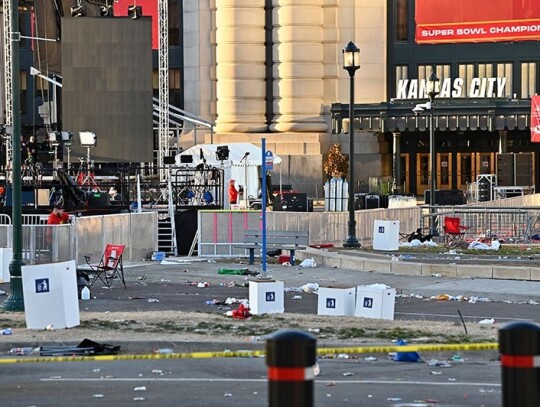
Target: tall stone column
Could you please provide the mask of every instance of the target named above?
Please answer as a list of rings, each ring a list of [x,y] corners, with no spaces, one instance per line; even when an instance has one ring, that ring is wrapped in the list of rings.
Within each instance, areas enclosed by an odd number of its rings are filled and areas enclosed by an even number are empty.
[[[218,0],[216,4],[216,75],[217,79],[216,90],[217,101],[216,106],[217,114],[215,132],[263,132],[267,130],[265,114],[265,19],[264,0]]]
[[[324,91],[323,74],[323,0],[274,0],[274,119],[270,127],[271,131],[282,132],[326,132],[327,126],[323,117]]]

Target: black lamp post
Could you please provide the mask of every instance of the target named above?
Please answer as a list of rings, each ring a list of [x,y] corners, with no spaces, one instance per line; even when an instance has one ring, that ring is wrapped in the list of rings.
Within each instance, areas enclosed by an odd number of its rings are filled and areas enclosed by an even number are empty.
[[[349,73],[350,81],[349,125],[349,155],[348,206],[349,213],[348,230],[348,236],[343,245],[346,248],[358,248],[361,246],[356,237],[356,226],[354,204],[354,129],[355,125],[354,114],[354,79],[355,73],[360,67],[360,50],[351,40],[342,51],[343,55],[343,68]]]
[[[6,33],[6,35],[11,35],[11,43],[12,59],[11,63],[12,81],[11,87],[12,93],[12,119],[13,123],[12,142],[13,159],[12,166],[12,198],[13,230],[13,259],[9,266],[10,274],[10,282],[11,292],[3,305],[3,310],[8,311],[24,311],[24,303],[22,283],[22,271],[21,267],[25,264],[22,260],[22,200],[21,185],[22,181],[21,172],[20,113],[19,45],[19,40],[16,35],[19,31],[18,8],[18,1],[14,0],[9,0],[11,5],[11,14],[10,16],[13,33]]]
[[[427,92],[430,102],[430,115],[429,119],[430,139],[430,169],[431,173],[430,182],[430,217],[431,221],[430,224],[431,228],[430,233],[434,237],[437,233],[435,218],[435,211],[436,195],[435,191],[436,187],[436,163],[435,140],[434,117],[434,108],[433,104],[435,96],[439,94],[439,79],[433,70],[427,81]]]

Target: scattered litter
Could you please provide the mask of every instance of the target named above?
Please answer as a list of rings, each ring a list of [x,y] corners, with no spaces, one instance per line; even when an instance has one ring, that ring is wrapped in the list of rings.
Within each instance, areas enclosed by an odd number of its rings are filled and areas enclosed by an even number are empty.
[[[163,371],[159,369],[154,369],[153,368],[152,373],[157,374],[163,374]]]
[[[150,298],[146,301],[149,303],[159,303],[160,301],[158,299],[152,298]]]
[[[200,288],[205,288],[209,287],[209,283],[207,282],[199,282],[198,284],[197,282],[197,287]]]
[[[391,260],[392,261],[401,261],[401,256],[392,255]]]
[[[451,356],[451,361],[454,362],[464,362],[464,360],[462,356],[458,354]]]
[[[144,297],[136,296],[134,297],[128,297],[129,300],[144,299]]]
[[[300,292],[313,293],[317,293],[319,289],[319,284],[317,283],[308,283],[304,285],[299,287],[287,287],[283,290],[286,292]]]
[[[242,304],[240,304],[238,308],[238,309],[226,312],[226,315],[236,319],[245,319],[250,317],[251,316],[250,309]]]
[[[6,292],[2,290],[0,290],[0,295],[6,295]]]
[[[302,298],[302,296],[300,295],[296,295],[292,297],[292,300],[301,300]]]
[[[315,377],[319,376],[321,371],[320,366],[317,362],[316,362],[314,366],[313,367],[313,372]]]
[[[293,266],[289,263],[291,262],[284,262],[280,264],[284,267],[289,267]]]
[[[484,319],[479,321],[478,324],[485,325],[491,325],[495,323],[494,317],[489,319]]]
[[[154,350],[153,353],[160,354],[170,354],[174,353],[172,349],[170,348],[159,348]]]
[[[364,360],[367,361],[376,361],[379,359],[376,357],[371,356],[369,357],[365,357]]]
[[[438,273],[433,273],[435,274],[431,274],[431,277],[435,277],[438,278],[442,277],[442,274]]]
[[[143,397],[135,397],[134,396],[133,401],[145,401],[145,398]]]
[[[302,261],[299,266],[302,267],[310,268],[314,268],[318,266],[313,258],[309,258]]]
[[[449,362],[445,361],[441,361],[434,359],[430,360],[427,363],[428,366],[434,366],[438,367],[451,368],[452,366]]]
[[[349,359],[350,357],[350,355],[348,354],[338,354],[336,358],[339,359]]]
[[[6,329],[2,329],[1,334],[4,335],[12,335],[12,329],[10,328],[4,328]]]
[[[145,391],[148,389],[144,386],[138,386],[140,387],[136,387],[132,390],[137,391]]]
[[[351,376],[352,376],[355,374],[351,372],[344,372],[342,375],[346,377]]]
[[[401,401],[402,399],[398,397],[391,397],[387,398],[387,401],[395,402],[396,401]]]
[[[534,300],[529,300],[527,303],[530,305],[539,305],[539,302],[538,302]]]
[[[320,333],[320,329],[318,328],[310,328],[309,327],[308,332],[319,333]]]
[[[477,240],[476,240],[472,242],[471,242],[468,247],[469,250],[495,250],[493,251],[499,250],[499,249],[501,245],[499,241],[498,240],[494,240],[491,244],[484,243]]]
[[[218,274],[235,275],[257,275],[260,273],[256,271],[252,272],[247,268],[235,269],[231,269],[221,268],[218,270]]]
[[[49,331],[51,331],[55,329],[54,326],[55,325],[50,324],[48,325],[47,325],[45,329]]]
[[[95,394],[91,397],[96,398],[104,398],[104,395],[102,394]]]
[[[396,352],[393,357],[394,362],[395,361],[402,362],[421,362],[422,360],[420,356],[417,352]],[[406,341],[401,339],[396,341],[397,346],[401,346],[408,345]]]
[[[224,394],[224,397],[232,397],[232,393],[231,393],[228,392]]]

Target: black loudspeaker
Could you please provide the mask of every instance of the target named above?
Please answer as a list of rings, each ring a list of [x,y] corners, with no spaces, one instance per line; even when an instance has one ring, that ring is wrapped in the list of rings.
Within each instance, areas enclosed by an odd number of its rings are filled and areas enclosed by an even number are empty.
[[[180,162],[183,163],[193,163],[193,156],[191,155],[181,155],[180,158]]]
[[[216,158],[220,161],[225,161],[229,159],[229,150],[228,146],[224,145],[226,146],[218,146],[216,152]]]
[[[197,231],[197,223],[198,211],[194,209],[190,209],[188,210],[178,210],[175,214],[175,228],[176,234],[178,255],[188,255]]]
[[[86,196],[89,208],[104,207],[109,206],[110,204],[110,197],[108,193],[104,192],[88,192]]]
[[[479,179],[477,187],[478,189],[478,201],[483,202],[492,200],[491,199],[491,195],[492,185],[490,181],[486,178],[484,177]]]
[[[506,153],[502,154],[497,154],[497,180],[498,186],[514,186],[514,154],[510,153]]]
[[[174,165],[175,163],[175,156],[165,156],[163,160],[163,163],[167,165]]]
[[[534,180],[533,176],[534,172],[534,158],[533,153],[520,153],[515,155],[515,186],[530,186],[534,185]]]
[[[435,201],[435,205],[446,205],[451,206],[458,205],[462,205],[466,203],[465,194],[463,190],[436,190]],[[424,193],[424,200],[426,204],[430,204],[430,190],[426,190]]]
[[[377,209],[381,207],[380,204],[381,204],[379,195],[372,194],[368,194],[366,195],[365,196],[365,201],[364,208],[367,209]]]
[[[308,198],[306,193],[289,193],[281,195],[278,194],[274,200],[273,205],[273,211],[284,211],[303,212],[307,212],[309,209]]]

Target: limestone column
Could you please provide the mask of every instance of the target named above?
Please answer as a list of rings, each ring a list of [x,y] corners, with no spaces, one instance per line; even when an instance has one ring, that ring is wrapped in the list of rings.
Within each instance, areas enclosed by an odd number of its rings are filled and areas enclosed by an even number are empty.
[[[267,130],[265,114],[265,20],[264,0],[218,0],[216,4],[216,95],[217,101],[216,105],[217,115],[215,131],[220,132],[263,132]]]
[[[323,71],[323,4],[324,0],[274,0],[274,117],[270,129],[277,132],[326,132],[327,126],[323,117],[324,94]]]

